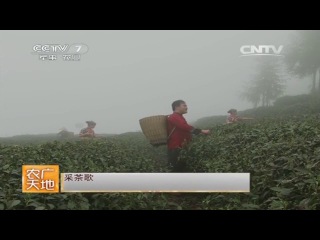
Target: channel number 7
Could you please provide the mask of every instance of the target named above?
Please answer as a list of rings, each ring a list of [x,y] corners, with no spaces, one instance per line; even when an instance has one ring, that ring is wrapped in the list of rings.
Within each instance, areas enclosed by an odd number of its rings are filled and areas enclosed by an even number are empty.
[[[77,48],[76,52],[79,52],[82,46],[80,45],[78,46],[74,46]]]

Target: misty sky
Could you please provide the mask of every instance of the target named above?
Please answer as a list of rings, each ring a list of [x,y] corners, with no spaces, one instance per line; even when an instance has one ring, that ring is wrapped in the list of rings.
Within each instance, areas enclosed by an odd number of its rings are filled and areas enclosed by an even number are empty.
[[[139,119],[154,115],[171,113],[171,103],[180,98],[187,102],[190,111],[184,116],[190,122],[202,117],[216,115],[227,115],[227,111],[231,108],[242,110],[253,107],[250,103],[244,101],[239,97],[244,85],[253,76],[256,57],[240,57],[240,46],[245,45],[281,45],[285,47],[293,31],[172,31],[66,31],[0,31],[0,137],[28,134],[56,133],[63,127],[78,133],[81,126],[86,127],[85,120],[97,121],[96,133],[120,133],[140,130]],[[64,61],[60,58],[54,61],[40,61],[38,55],[32,54],[34,44],[70,44],[83,43],[89,47],[89,51],[81,56],[81,61]],[[308,93],[311,81],[289,80],[285,94],[291,95]]]

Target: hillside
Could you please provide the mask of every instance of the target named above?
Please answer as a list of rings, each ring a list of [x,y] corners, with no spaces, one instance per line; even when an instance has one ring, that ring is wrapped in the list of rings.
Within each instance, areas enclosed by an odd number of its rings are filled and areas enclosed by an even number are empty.
[[[320,114],[320,95],[302,94],[303,95],[291,96],[284,96],[279,98],[274,102],[273,106],[265,107],[260,107],[244,110],[238,110],[238,116],[252,117],[256,120],[272,118],[284,118],[297,117],[305,115],[316,114]],[[200,128],[205,128],[212,127],[216,125],[225,123],[227,116],[227,112],[226,115],[220,116],[210,116],[201,118],[197,120],[193,125]],[[227,108],[226,112],[229,110]],[[252,120],[248,122],[253,122]]]

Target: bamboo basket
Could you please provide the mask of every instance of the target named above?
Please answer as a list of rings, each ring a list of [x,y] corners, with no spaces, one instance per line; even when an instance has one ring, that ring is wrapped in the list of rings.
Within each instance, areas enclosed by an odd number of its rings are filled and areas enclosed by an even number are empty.
[[[143,133],[149,141],[151,145],[156,146],[163,145],[167,144],[167,137],[168,139],[167,130],[167,121],[168,115],[155,115],[157,116],[152,116],[140,119],[139,122]]]

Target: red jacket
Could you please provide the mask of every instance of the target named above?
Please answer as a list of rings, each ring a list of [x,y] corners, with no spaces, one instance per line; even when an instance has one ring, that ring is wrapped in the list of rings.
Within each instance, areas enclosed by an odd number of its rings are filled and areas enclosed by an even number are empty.
[[[192,137],[192,133],[198,134],[201,130],[197,129],[196,129],[192,126],[188,124],[184,117],[180,114],[175,112],[169,116],[167,122],[167,130],[168,136],[172,133],[170,137],[168,141],[168,149],[170,150],[178,148],[181,148],[186,144],[191,141]],[[171,131],[176,127],[174,131],[173,132]]]

